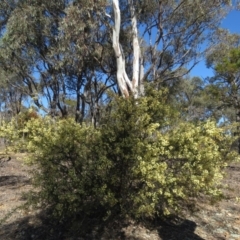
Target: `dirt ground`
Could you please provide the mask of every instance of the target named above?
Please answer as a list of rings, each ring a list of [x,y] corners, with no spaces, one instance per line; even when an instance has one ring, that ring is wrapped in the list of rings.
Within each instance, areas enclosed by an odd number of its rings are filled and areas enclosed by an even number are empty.
[[[118,221],[109,223],[107,229],[106,227],[99,231],[99,229],[95,231],[96,226],[92,220],[88,224],[92,231],[83,237],[79,237],[81,232],[81,222],[74,227],[76,235],[72,236],[63,232],[61,226],[54,226],[46,220],[46,214],[35,211],[26,211],[19,207],[25,203],[21,193],[31,190],[31,177],[28,172],[29,168],[19,160],[14,158],[9,161],[0,164],[0,239],[5,240],[47,240],[67,240],[100,239],[104,240],[115,239],[142,240],[215,240],[240,240],[240,164],[232,164],[226,169],[227,173],[226,177],[223,182],[227,185],[224,189],[225,197],[222,201],[213,206],[203,203],[199,203],[199,210],[193,214],[187,215],[185,219],[177,219],[176,222],[171,222],[155,221],[154,226],[147,223],[122,222]]]

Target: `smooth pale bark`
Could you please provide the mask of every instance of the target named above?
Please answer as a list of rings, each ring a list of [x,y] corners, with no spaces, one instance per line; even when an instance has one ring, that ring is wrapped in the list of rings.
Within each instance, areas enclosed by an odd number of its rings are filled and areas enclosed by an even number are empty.
[[[139,71],[140,53],[140,49],[138,37],[137,20],[134,7],[133,4],[133,0],[129,0],[128,2],[129,4],[131,15],[132,33],[133,40],[132,38],[133,46],[133,69],[132,84],[133,92],[135,97],[137,98],[138,96],[139,77]]]
[[[140,59],[140,79],[139,84],[140,84],[139,88],[139,92],[140,96],[144,96],[145,95],[144,82],[144,64],[143,57],[141,54]]]
[[[135,9],[133,4],[133,0],[128,1],[129,6],[131,15],[132,37],[133,49],[133,76],[131,82],[127,75],[125,67],[125,59],[123,51],[121,45],[119,41],[120,28],[121,24],[121,12],[119,6],[119,0],[112,0],[114,15],[113,39],[113,48],[115,53],[117,65],[117,82],[122,95],[126,97],[130,96],[130,91],[136,99],[139,95],[140,87],[140,79],[139,81],[140,75],[143,76],[143,65],[140,66],[140,56],[141,58],[140,50],[140,46],[138,36],[137,22],[137,18],[135,13]],[[142,87],[141,88],[141,92],[143,92]]]

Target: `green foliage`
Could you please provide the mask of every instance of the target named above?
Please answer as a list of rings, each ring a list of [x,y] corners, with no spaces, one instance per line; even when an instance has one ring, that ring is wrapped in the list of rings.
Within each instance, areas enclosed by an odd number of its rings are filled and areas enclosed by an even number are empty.
[[[148,97],[138,99],[137,102],[133,99],[124,100],[120,98],[114,103],[113,112],[105,119],[105,123],[102,130],[104,144],[108,147],[106,151],[108,154],[107,158],[112,160],[113,164],[109,173],[114,182],[110,186],[114,186],[112,193],[116,192],[119,203],[121,207],[121,211],[138,217],[143,216],[153,216],[156,214],[168,214],[172,212],[181,211],[184,205],[191,203],[195,197],[202,193],[215,197],[219,196],[220,192],[218,187],[222,176],[222,169],[229,160],[233,160],[235,153],[229,153],[230,145],[231,141],[230,136],[226,136],[223,129],[218,128],[215,123],[210,121],[203,123],[198,123],[178,122],[177,116],[164,102],[165,94],[152,91]]]
[[[39,117],[36,111],[32,109],[28,109],[30,110],[20,112],[17,116],[16,118],[18,129],[23,129],[27,121],[32,120],[30,119],[35,119],[39,118]]]
[[[42,206],[51,206],[58,217],[66,217],[71,216],[84,210],[88,213],[93,212],[95,208],[103,197],[100,191],[104,191],[101,182],[98,182],[98,169],[102,168],[101,159],[96,159],[98,155],[99,132],[92,127],[81,126],[72,119],[67,119],[56,121],[50,118],[43,119],[34,119],[27,122],[25,130],[29,134],[27,147],[29,154],[27,160],[29,163],[36,164],[39,171],[35,171],[34,183],[40,192],[32,193],[31,197],[33,202],[41,202]]]
[[[63,116],[72,116],[73,112],[79,118],[86,120],[90,115],[97,119],[99,107],[105,100],[106,89],[117,90],[116,73],[116,60],[112,46],[112,23],[113,13],[112,2],[104,0],[92,1],[77,0],[73,1],[60,0],[56,1],[42,0],[0,1],[0,70],[4,83],[3,90],[4,96],[1,100],[6,103],[5,99],[14,100],[8,96],[9,88],[17,98],[17,103],[21,103],[20,93],[33,102],[35,106],[53,115],[58,112]],[[154,82],[159,85],[158,80],[161,76],[161,81],[168,82],[186,74],[191,67],[195,65],[205,50],[201,48],[203,41],[206,46],[216,44],[216,31],[220,22],[229,10],[230,1],[197,1],[182,0],[178,1],[168,1],[145,0],[133,2],[136,13],[138,32],[144,33],[144,37],[139,35],[142,60],[145,74],[144,82]],[[120,0],[121,21],[120,42],[127,62],[125,71],[131,80],[132,73],[131,63],[134,58],[132,39],[132,23],[130,19],[130,11],[128,1]],[[71,96],[73,101],[70,108],[67,99]],[[183,66],[188,66],[188,69],[183,70]],[[106,17],[106,13],[112,17]]]
[[[229,75],[232,74],[236,74],[240,69],[240,49],[238,48],[234,49],[231,49],[227,55],[220,60],[215,67],[216,72],[220,74],[224,74],[228,73]]]
[[[28,132],[28,138],[26,142],[26,148],[28,152],[28,161],[35,165],[34,183],[37,190],[31,194],[32,201],[37,204],[41,203],[41,207],[51,207],[59,218],[74,217],[82,213],[90,215],[96,212],[107,218],[111,215],[118,214],[126,215],[136,218],[181,212],[185,206],[196,201],[199,194],[206,194],[212,197],[217,197],[220,193],[219,185],[223,175],[222,171],[227,162],[235,160],[236,154],[230,151],[231,137],[226,134],[226,129],[217,127],[215,123],[210,121],[197,123],[183,122],[177,122],[177,114],[165,103],[166,93],[147,90],[148,97],[137,99],[132,98],[126,99],[116,97],[110,104],[98,129],[91,126],[77,124],[73,119],[54,120],[50,118],[38,118],[27,121],[24,131]]]

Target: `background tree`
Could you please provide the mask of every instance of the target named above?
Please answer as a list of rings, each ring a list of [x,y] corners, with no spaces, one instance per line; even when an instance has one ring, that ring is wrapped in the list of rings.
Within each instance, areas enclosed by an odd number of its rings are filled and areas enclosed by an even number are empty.
[[[204,80],[198,77],[185,76],[185,77],[161,83],[161,86],[168,89],[168,102],[173,108],[178,109],[181,113],[181,118],[186,121],[204,121],[210,118],[214,119],[218,122],[223,118],[229,116],[229,112],[226,107],[223,110],[223,100],[221,90],[215,85],[210,85],[207,79]]]
[[[101,115],[101,106],[109,101],[105,94],[107,89],[128,96],[132,92],[136,97],[144,92],[143,84],[153,82],[156,88],[160,89],[163,82],[175,80],[185,75],[197,62],[204,52],[199,50],[203,43],[209,46],[216,42],[219,22],[230,9],[230,1],[200,1],[165,1],[157,2],[152,0],[144,1],[101,1],[63,0],[55,2],[34,0],[24,0],[22,1],[2,1],[0,5],[1,22],[0,63],[6,74],[14,73],[17,77],[16,82],[12,83],[12,87],[19,89],[23,88],[27,95],[32,99],[36,106],[51,115],[68,116],[66,99],[71,99],[75,101],[75,119],[80,122],[90,119],[96,125]]]
[[[224,101],[224,107],[233,108],[235,113],[235,120],[239,125],[240,121],[240,48],[231,48],[228,52],[224,52],[224,54],[221,58],[217,58],[214,56],[210,56],[213,57],[209,59],[209,63],[213,68],[215,72],[215,76],[211,78],[211,82],[218,86],[222,94],[222,97]],[[238,150],[240,154],[240,138],[239,141]],[[239,126],[236,134],[240,135],[239,130]]]

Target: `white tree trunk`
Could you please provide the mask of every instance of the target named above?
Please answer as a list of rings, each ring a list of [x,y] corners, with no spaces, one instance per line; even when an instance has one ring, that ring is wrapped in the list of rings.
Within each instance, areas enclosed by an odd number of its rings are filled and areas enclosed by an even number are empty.
[[[122,95],[126,97],[130,96],[130,91],[136,99],[139,95],[139,91],[140,89],[139,85],[141,81],[139,80],[140,76],[143,76],[143,65],[141,65],[141,72],[140,69],[140,46],[138,37],[137,20],[135,9],[133,4],[133,0],[128,0],[128,2],[131,14],[132,35],[133,51],[133,71],[132,82],[127,75],[125,67],[125,59],[124,55],[119,39],[121,20],[121,14],[119,6],[119,0],[112,0],[114,15],[113,39],[113,48],[115,53],[117,64],[117,82]]]
[[[139,89],[139,94],[140,96],[144,96],[145,95],[144,80],[144,64],[143,57],[141,54],[140,59],[140,77],[139,86],[140,84]]]

